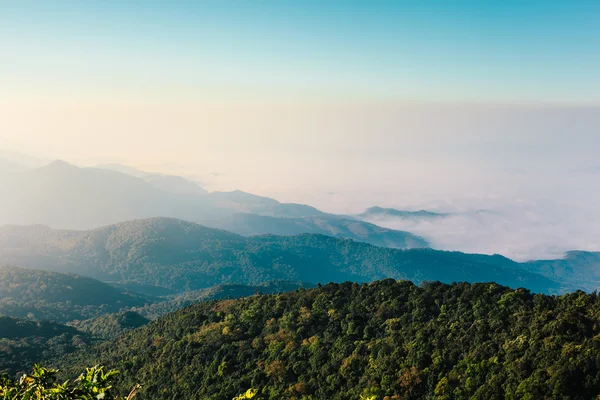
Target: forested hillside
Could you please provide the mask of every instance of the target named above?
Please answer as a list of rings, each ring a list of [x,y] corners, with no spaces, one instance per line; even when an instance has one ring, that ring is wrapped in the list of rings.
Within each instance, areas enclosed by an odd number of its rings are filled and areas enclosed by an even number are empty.
[[[228,400],[250,388],[269,399],[392,399],[593,399],[600,393],[600,302],[597,295],[577,292],[556,297],[530,293],[524,289],[513,290],[492,283],[448,285],[434,282],[418,286],[410,282],[389,279],[368,284],[347,283],[327,285],[317,289],[198,304],[161,318],[112,342],[79,352],[58,363],[68,373],[98,363],[123,371],[117,387],[125,394],[134,383],[144,384],[139,399],[203,399]]]
[[[245,285],[219,285],[209,288],[186,292],[175,296],[171,296],[157,302],[141,307],[134,308],[135,312],[140,314],[149,319],[155,319],[165,314],[176,311],[195,303],[203,301],[216,300],[233,299],[250,296],[258,294],[276,294],[295,290],[299,288],[312,288],[316,285],[304,282],[297,282],[276,281],[272,282],[266,282],[262,284],[253,286]]]
[[[109,339],[113,339],[123,334],[124,332],[138,328],[148,323],[150,321],[134,311],[126,311],[124,312],[102,315],[102,316],[82,321],[74,321],[69,323],[69,325],[89,334],[94,338],[107,340]]]
[[[547,277],[556,281],[560,281],[571,287],[577,287],[590,292],[600,288],[600,252],[571,251],[566,253],[564,259],[550,260],[539,260],[527,262],[523,264],[524,269]]]
[[[95,338],[110,339],[117,337],[126,331],[143,326],[151,320],[158,318],[164,315],[204,301],[217,300],[226,300],[263,294],[275,294],[293,291],[300,288],[310,289],[316,286],[308,283],[290,282],[268,282],[254,286],[242,285],[220,285],[205,289],[187,292],[174,296],[159,299],[154,303],[148,304],[142,307],[134,307],[128,311],[103,315],[92,319],[71,322],[68,324],[80,330],[89,333]]]
[[[42,227],[5,227],[0,229],[0,260],[24,267],[51,269],[62,272],[73,272],[107,281],[159,286],[180,292],[205,288],[225,283],[250,285],[279,280],[317,283],[338,282],[348,280],[364,282],[385,278],[406,279],[418,282],[426,280],[482,282],[493,281],[512,287],[525,287],[534,291],[554,293],[564,289],[561,285],[543,276],[525,271],[520,264],[499,256],[470,255],[456,252],[445,252],[426,249],[400,250],[378,247],[358,242],[319,235],[304,234],[297,236],[262,236],[247,238],[228,232],[174,219],[156,218],[127,222],[90,231],[57,231]]]
[[[127,308],[143,306],[152,301],[149,298],[120,290],[98,280],[77,275],[10,267],[0,267],[0,315],[6,315],[34,319],[54,320],[63,322],[78,319],[85,319],[119,311]]]
[[[74,328],[51,322],[43,321],[33,321],[16,318],[0,316],[0,373],[5,372],[12,376],[18,373],[30,370],[34,363],[46,359],[59,358],[91,343],[91,339],[89,335],[81,332]]]

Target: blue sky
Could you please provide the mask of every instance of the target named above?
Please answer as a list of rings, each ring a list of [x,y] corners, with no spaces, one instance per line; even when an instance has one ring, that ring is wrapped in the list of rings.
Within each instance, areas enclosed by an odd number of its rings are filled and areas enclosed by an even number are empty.
[[[11,92],[73,91],[82,94],[104,92],[112,96],[136,93],[146,96],[169,95],[175,97],[278,99],[285,98],[372,101],[555,103],[561,104],[600,103],[600,2],[596,1],[311,1],[102,1],[0,1],[0,54],[5,61],[0,64],[0,87]]]

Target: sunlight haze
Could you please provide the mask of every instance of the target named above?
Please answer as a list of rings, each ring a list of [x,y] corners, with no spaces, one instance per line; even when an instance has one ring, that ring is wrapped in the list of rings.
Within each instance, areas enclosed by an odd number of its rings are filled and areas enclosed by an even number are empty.
[[[557,1],[498,4],[475,7],[469,1],[435,2],[433,9],[413,2],[376,1],[370,7],[350,1],[342,10],[332,2],[301,4],[265,2],[253,7],[211,1],[170,8],[157,4],[145,8],[111,1],[97,5],[59,1],[53,8],[42,2],[1,2],[0,52],[9,61],[0,65],[0,148],[49,160],[60,159],[81,166],[117,163],[147,171],[185,176],[210,191],[242,190],[288,202],[310,204],[330,213],[356,214],[373,205],[454,212],[492,208],[513,210],[527,203],[541,223],[515,216],[505,234],[521,229],[520,221],[532,229],[527,241],[540,236],[536,227],[565,226],[574,231],[566,245],[561,234],[534,240],[541,250],[514,249],[493,243],[462,245],[469,235],[481,236],[477,227],[439,242],[437,247],[499,253],[526,258],[571,249],[599,250],[596,229],[580,225],[592,215],[597,218],[600,138],[600,53],[589,50],[600,47],[600,32],[597,28],[598,5],[590,1],[573,4]],[[429,228],[418,225],[418,233],[429,236]],[[578,217],[561,218],[567,208]]]

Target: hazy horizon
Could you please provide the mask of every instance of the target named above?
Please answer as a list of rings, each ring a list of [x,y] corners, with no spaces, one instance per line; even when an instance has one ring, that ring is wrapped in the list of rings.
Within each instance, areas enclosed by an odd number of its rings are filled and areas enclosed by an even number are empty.
[[[509,169],[461,170],[466,175],[461,178],[448,177],[458,169],[452,169],[437,177],[426,177],[410,170],[394,169],[391,175],[384,175],[388,182],[383,182],[381,176],[370,179],[366,174],[357,176],[352,185],[344,186],[337,182],[308,182],[301,188],[293,189],[293,181],[282,188],[280,184],[273,191],[256,189],[246,181],[228,178],[223,186],[218,184],[225,176],[216,174],[208,185],[196,179],[203,174],[186,175],[209,191],[238,189],[286,202],[308,204],[327,212],[339,214],[357,214],[374,205],[414,211],[424,209],[431,211],[452,213],[449,217],[433,220],[419,220],[388,218],[369,219],[369,221],[385,227],[407,231],[425,237],[435,248],[476,253],[499,254],[518,260],[549,258],[560,258],[566,251],[577,250],[600,251],[597,239],[600,229],[594,222],[600,217],[597,186],[593,186],[600,174],[596,169],[562,169],[557,166],[545,173],[539,170]],[[120,162],[149,172],[174,173],[172,169],[148,168],[114,159],[105,161]],[[38,167],[51,161],[52,157],[39,160]],[[78,166],[96,166],[96,162],[88,162]],[[36,165],[35,161],[28,160],[30,167]]]
[[[100,4],[32,2],[0,2],[0,52],[11,61],[0,65],[0,148],[47,159],[61,159],[84,167],[116,162],[148,171],[186,176],[210,191],[242,190],[288,202],[309,204],[331,213],[356,214],[373,205],[403,209],[460,212],[462,216],[435,225],[382,220],[380,224],[424,235],[438,248],[499,253],[522,259],[555,255],[571,249],[599,250],[600,170],[600,52],[600,33],[596,23],[600,5],[592,2],[570,3],[559,1],[480,4],[469,1],[433,2],[330,2],[284,3],[266,2],[249,7],[229,3],[131,4],[110,1]],[[499,212],[503,216],[474,221],[467,212],[485,209]]]

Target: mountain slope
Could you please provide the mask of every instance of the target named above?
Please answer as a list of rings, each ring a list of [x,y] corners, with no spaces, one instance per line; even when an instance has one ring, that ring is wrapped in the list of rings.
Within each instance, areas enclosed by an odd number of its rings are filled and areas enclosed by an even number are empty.
[[[150,304],[140,308],[135,308],[135,311],[147,318],[154,319],[171,312],[173,312],[193,304],[203,301],[229,299],[233,299],[261,294],[281,293],[296,290],[300,288],[312,288],[316,285],[304,282],[295,282],[275,281],[273,282],[266,282],[259,285],[252,286],[246,285],[219,285],[209,288],[193,291],[186,292],[168,299],[164,301]]]
[[[217,192],[208,194],[196,184],[181,177],[156,174],[133,176],[115,170],[96,168],[80,168],[62,161],[56,161],[44,167],[16,172],[11,170],[0,176],[0,189],[2,193],[0,200],[0,225],[11,224],[21,225],[40,224],[55,228],[88,229],[134,219],[154,217],[172,217],[198,222],[205,220],[223,218],[239,212],[250,212],[278,217],[296,217],[322,215],[319,210],[305,205],[281,203],[275,200],[238,191],[230,192]]]
[[[523,287],[542,292],[555,292],[561,289],[558,284],[542,276],[523,271],[518,264],[503,258],[500,264],[497,257],[427,250],[396,250],[319,235],[241,237],[235,234],[173,219],[158,218],[127,222],[90,231],[57,231],[36,227],[0,227],[0,259],[13,264],[34,268],[44,268],[62,272],[74,272],[107,281],[128,282],[159,286],[179,291],[195,290],[226,283],[253,285],[268,281],[336,282],[351,280],[363,282],[389,277],[417,281],[426,280],[484,282],[493,281],[512,287]]]
[[[267,399],[311,398],[339,400],[364,398],[387,399],[593,399],[600,391],[599,297],[579,292],[558,296],[533,295],[525,290],[513,290],[494,284],[430,284],[420,287],[407,282],[384,280],[365,285],[353,283],[333,284],[317,289],[195,305],[159,319],[112,342],[75,354],[58,364],[63,370],[76,372],[86,365],[102,364],[123,371],[118,386],[124,394],[135,382],[144,385],[138,399],[230,399],[252,387]]]
[[[0,224],[41,224],[61,228],[87,229],[126,220],[153,216],[184,217],[191,219],[201,219],[213,213],[201,196],[179,196],[156,188],[144,180],[112,171],[90,168],[79,168],[61,161],[57,161],[45,167],[25,172],[4,187],[0,215]]]
[[[369,223],[324,213],[309,205],[282,203],[273,199],[239,191],[208,193],[195,183],[181,177],[157,174],[150,174],[117,164],[102,165],[97,168],[80,168],[62,161],[56,161],[46,166],[32,170],[8,171],[0,176],[0,188],[4,194],[0,198],[0,224],[30,225],[37,224],[66,229],[91,229],[128,220],[156,217],[178,218],[249,235],[262,234],[285,234],[316,233],[357,240],[376,245],[397,248],[427,247],[426,241],[409,233],[382,228]]]
[[[19,372],[29,371],[33,363],[52,358],[57,359],[80,348],[84,347],[91,343],[91,339],[88,335],[73,328],[47,321],[33,321],[16,318],[0,316],[0,373],[5,372],[14,377]]]
[[[250,213],[274,217],[306,217],[324,215],[324,213],[311,206],[291,203],[282,203],[273,199],[244,192],[239,190],[228,192],[212,192],[209,196],[214,200],[216,207],[233,210],[237,213]]]
[[[121,291],[107,284],[94,279],[76,275],[64,274],[54,272],[5,267],[0,269],[0,314],[8,315],[16,317],[54,320],[63,322],[78,319],[85,319],[107,313],[118,311],[123,308],[142,306],[152,301],[146,298]]]
[[[600,288],[600,252],[571,251],[566,253],[564,259],[550,260],[539,260],[523,263],[524,269],[547,277],[554,280],[566,283],[573,287],[578,287],[591,292]]]
[[[147,182],[157,188],[167,192],[182,195],[205,195],[209,193],[197,184],[182,177],[170,175],[152,174],[142,178]]]
[[[319,234],[354,240],[382,247],[398,248],[402,249],[411,248],[423,248],[428,247],[428,243],[423,239],[408,232],[394,230],[380,227],[370,223],[325,214],[320,216],[297,218],[278,218],[253,214],[234,214],[233,216],[217,221],[206,222],[207,225],[223,229],[246,236],[270,234],[279,235],[295,235],[306,233]]]
[[[148,323],[149,320],[135,312],[131,311],[122,312],[102,315],[98,317],[82,321],[72,321],[69,325],[98,339],[111,340],[116,338],[126,332],[140,327]]]

